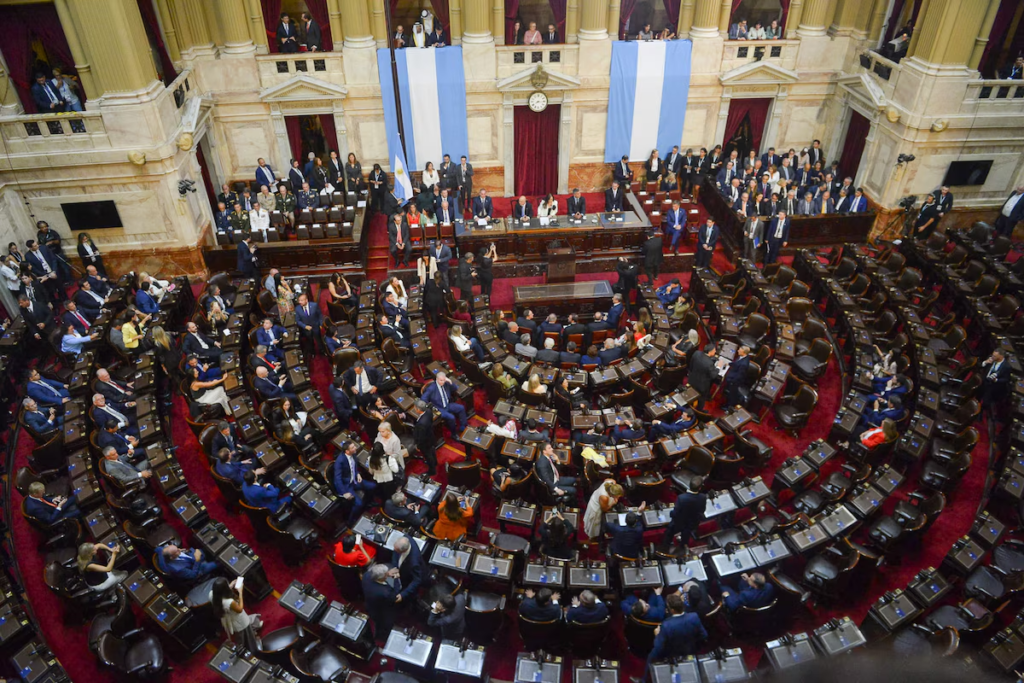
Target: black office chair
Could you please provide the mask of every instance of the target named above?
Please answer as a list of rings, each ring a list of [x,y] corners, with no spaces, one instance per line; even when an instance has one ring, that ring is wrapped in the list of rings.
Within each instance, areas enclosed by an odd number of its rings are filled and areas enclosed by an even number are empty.
[[[611,617],[609,616],[598,622],[585,624],[570,621],[566,622],[571,651],[575,657],[587,658],[596,656],[600,651],[608,634]]]
[[[97,615],[90,624],[88,637],[89,647],[94,653],[98,650],[100,637],[104,634],[110,632],[121,638],[136,628],[136,621],[134,613],[128,600],[126,588],[118,583],[113,592],[114,603],[110,612]]]
[[[541,649],[550,649],[553,643],[561,642],[561,631],[563,623],[561,618],[549,621],[535,621],[519,615],[518,617],[520,637],[525,648],[531,652]]]
[[[123,639],[110,631],[101,635],[98,642],[97,655],[100,664],[116,671],[118,675],[130,677],[137,680],[152,680],[164,674],[166,670],[166,662],[161,644],[157,637],[138,629],[125,633]]]
[[[261,635],[258,655],[262,659],[281,666],[288,666],[290,651],[303,641],[309,636],[298,622],[292,625]]]
[[[638,658],[646,659],[652,649],[655,638],[655,629],[659,627],[660,623],[641,620],[630,614],[625,614],[624,637],[631,653]]]
[[[467,597],[466,612],[466,635],[476,644],[490,643],[494,641],[504,622],[505,597],[498,594],[479,591],[470,591]]]
[[[318,640],[312,640],[303,646],[292,648],[289,655],[292,667],[305,677],[329,683],[340,680],[352,670],[350,662],[340,649],[334,646]]]

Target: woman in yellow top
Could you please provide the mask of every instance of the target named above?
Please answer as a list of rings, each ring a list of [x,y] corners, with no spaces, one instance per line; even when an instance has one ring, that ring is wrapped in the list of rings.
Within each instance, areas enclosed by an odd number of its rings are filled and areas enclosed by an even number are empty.
[[[470,522],[473,516],[473,512],[464,496],[457,496],[453,493],[448,493],[438,508],[438,517],[433,530],[434,535],[441,539],[454,541],[467,533]]]
[[[144,351],[148,349],[149,344],[144,340],[145,330],[145,325],[151,317],[149,314],[141,314],[136,310],[132,310],[133,315],[130,319],[126,320],[122,327],[122,335],[125,347],[130,351]]]

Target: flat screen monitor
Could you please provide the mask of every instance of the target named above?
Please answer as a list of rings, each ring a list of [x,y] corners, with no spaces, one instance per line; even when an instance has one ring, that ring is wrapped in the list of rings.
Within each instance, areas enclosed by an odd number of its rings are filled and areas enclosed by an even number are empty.
[[[943,186],[979,186],[984,184],[993,164],[993,160],[972,160],[970,161],[956,161],[951,163],[943,181]]]
[[[88,231],[102,229],[123,227],[115,202],[111,199],[101,201],[62,203],[61,206],[70,229],[74,231]]]

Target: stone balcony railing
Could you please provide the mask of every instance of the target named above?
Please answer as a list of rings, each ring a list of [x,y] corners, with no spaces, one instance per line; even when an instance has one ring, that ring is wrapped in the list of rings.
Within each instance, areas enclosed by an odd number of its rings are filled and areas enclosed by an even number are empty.
[[[274,87],[300,74],[338,85],[344,85],[343,54],[339,52],[281,54],[270,54],[256,56],[262,88]]]
[[[535,64],[542,63],[544,67],[574,77],[578,75],[579,66],[578,62],[579,48],[578,44],[544,44],[540,45],[529,45],[497,46],[498,71],[496,79],[500,80],[529,68],[534,68]]]
[[[987,106],[996,106],[1019,109],[1024,105],[1024,80],[980,79],[969,83],[966,95],[965,102],[983,104]]]
[[[724,42],[722,65],[722,71],[726,72],[752,62],[765,61],[771,61],[784,68],[795,70],[800,41],[796,40],[776,39],[778,40],[728,40]]]
[[[55,114],[34,114],[22,115],[0,119],[0,127],[7,153],[11,154],[28,153],[45,153],[110,148],[110,142],[105,128],[102,114],[98,112],[70,112]]]

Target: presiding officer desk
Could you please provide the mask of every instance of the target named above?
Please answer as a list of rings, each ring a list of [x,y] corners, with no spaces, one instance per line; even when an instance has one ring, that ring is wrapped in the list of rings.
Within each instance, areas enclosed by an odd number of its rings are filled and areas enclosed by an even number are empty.
[[[852,214],[831,214],[823,216],[796,216],[791,218],[788,246],[783,250],[783,254],[793,254],[802,249],[849,243],[866,243],[877,215],[873,212]],[[722,239],[720,243],[732,261],[742,255],[743,222],[738,215],[728,204],[726,198],[721,195],[713,179],[705,177],[700,193],[700,200],[720,229]]]
[[[497,276],[506,277],[540,274],[547,259],[547,253],[550,246],[572,247],[576,255],[578,272],[602,272],[614,270],[614,263],[596,263],[604,259],[614,260],[621,256],[637,257],[651,227],[649,219],[633,193],[627,193],[626,197],[626,210],[619,213],[588,213],[579,221],[572,221],[564,214],[553,217],[547,225],[542,225],[542,219],[535,217],[524,223],[509,217],[492,220],[485,228],[472,219],[455,228],[455,240],[461,253],[472,251],[476,253],[494,243],[500,259],[494,266]]]

